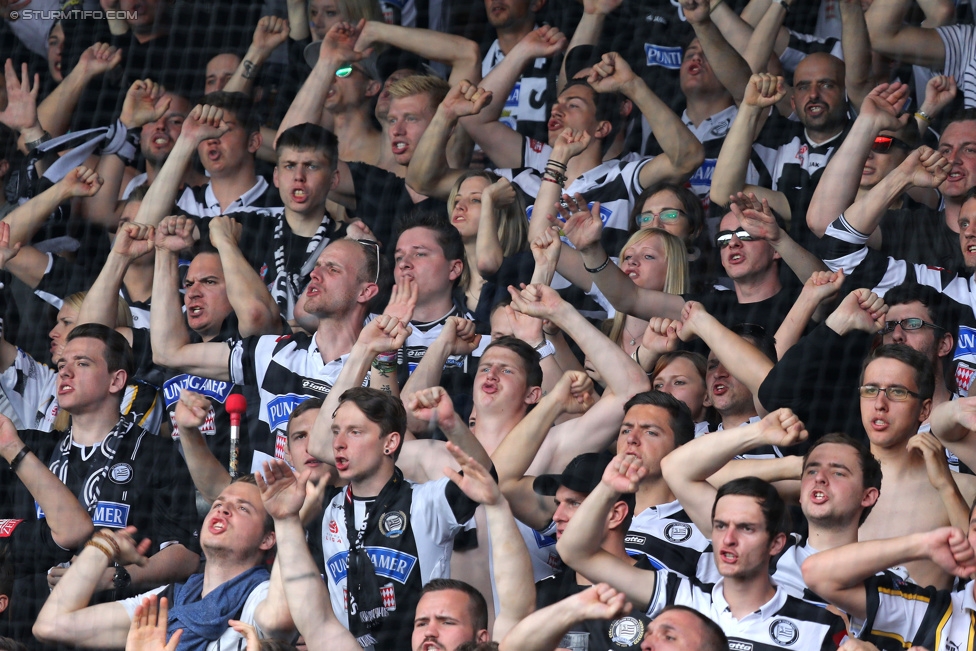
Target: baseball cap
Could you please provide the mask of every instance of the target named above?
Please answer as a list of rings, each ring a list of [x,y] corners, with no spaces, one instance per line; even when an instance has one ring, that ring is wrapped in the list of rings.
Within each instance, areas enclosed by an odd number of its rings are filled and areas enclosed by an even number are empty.
[[[561,474],[549,474],[536,477],[533,483],[533,490],[540,495],[554,496],[561,485],[569,489],[586,495],[593,491],[600,482],[604,471],[615,456],[608,451],[594,453],[586,453],[573,458]]]

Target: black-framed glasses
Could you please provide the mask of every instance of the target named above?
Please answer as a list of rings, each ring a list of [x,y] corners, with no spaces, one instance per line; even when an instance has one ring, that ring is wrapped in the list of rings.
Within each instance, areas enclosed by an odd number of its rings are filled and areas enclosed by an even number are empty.
[[[375,248],[376,256],[376,267],[374,283],[378,285],[378,279],[380,271],[380,243],[374,240],[364,239],[357,239],[356,241],[362,245]]]
[[[686,215],[685,211],[678,209],[668,208],[655,213],[652,211],[646,211],[639,214],[636,219],[638,227],[651,223],[656,217],[664,223],[674,222],[679,218]]]
[[[885,321],[885,324],[881,331],[881,334],[889,334],[894,331],[896,327],[900,325],[903,330],[908,331],[918,330],[924,327],[928,327],[938,330],[946,330],[935,324],[927,322],[920,318],[915,317],[913,318],[907,318],[896,321]]]
[[[354,69],[353,65],[348,63],[341,66],[337,69],[335,73],[335,77],[340,78],[345,78],[351,75]]]
[[[722,249],[726,248],[731,242],[733,235],[743,242],[753,241],[757,239],[751,235],[744,229],[739,229],[734,231],[730,230],[720,231],[716,237],[716,243],[719,248]]]
[[[888,400],[898,402],[906,401],[911,397],[920,398],[920,394],[900,386],[880,387],[876,385],[863,385],[858,388],[859,394],[862,399],[874,399],[883,391]]]
[[[913,148],[907,143],[893,136],[880,136],[880,135],[875,138],[871,148],[872,151],[876,153],[888,153],[893,145],[894,146],[905,151],[911,151]]]

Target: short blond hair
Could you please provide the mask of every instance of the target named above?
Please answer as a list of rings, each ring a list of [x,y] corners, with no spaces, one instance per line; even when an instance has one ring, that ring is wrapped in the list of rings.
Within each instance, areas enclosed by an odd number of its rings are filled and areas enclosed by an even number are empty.
[[[392,98],[401,99],[420,94],[428,94],[432,111],[436,109],[450,90],[450,84],[442,79],[432,75],[410,75],[391,83],[388,90]]]

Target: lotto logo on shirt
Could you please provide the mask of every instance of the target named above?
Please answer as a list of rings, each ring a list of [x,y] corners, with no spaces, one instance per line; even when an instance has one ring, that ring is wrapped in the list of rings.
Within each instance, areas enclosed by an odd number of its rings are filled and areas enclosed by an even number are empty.
[[[646,43],[644,45],[647,66],[657,66],[664,67],[668,69],[679,70],[681,66],[683,53],[681,47],[669,47]]]
[[[267,420],[272,430],[281,429],[283,430],[287,428],[287,423],[291,413],[297,405],[309,398],[309,396],[296,394],[292,394],[278,395],[267,403]]]
[[[377,575],[392,579],[404,585],[418,559],[416,557],[390,548],[366,546],[366,551],[374,566]],[[338,583],[346,578],[348,566],[348,551],[342,551],[329,558],[326,563],[326,568],[334,583]]]
[[[92,519],[96,527],[123,528],[126,526],[129,512],[129,505],[112,502],[100,502],[97,503]]]
[[[183,389],[188,389],[224,404],[234,387],[233,383],[204,378],[187,374],[183,374],[174,377],[164,383],[164,398],[167,408],[172,407],[178,400]]]

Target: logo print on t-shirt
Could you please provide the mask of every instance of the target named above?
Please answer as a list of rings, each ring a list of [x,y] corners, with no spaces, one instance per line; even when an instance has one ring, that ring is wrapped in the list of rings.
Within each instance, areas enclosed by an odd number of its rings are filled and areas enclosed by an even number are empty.
[[[609,629],[609,635],[612,642],[616,645],[622,647],[629,647],[638,644],[642,639],[644,632],[644,625],[640,620],[633,617],[625,617],[611,622]]]
[[[793,644],[798,638],[798,630],[795,624],[785,619],[776,619],[771,624],[769,628],[769,633],[771,638],[780,645],[787,646]]]

